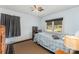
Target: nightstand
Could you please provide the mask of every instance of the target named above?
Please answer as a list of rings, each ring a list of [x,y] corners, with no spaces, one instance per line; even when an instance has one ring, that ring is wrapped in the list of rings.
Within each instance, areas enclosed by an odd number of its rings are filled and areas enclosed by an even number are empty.
[[[37,26],[33,26],[32,29],[32,39],[34,39],[34,36],[37,32],[38,34],[38,27]]]

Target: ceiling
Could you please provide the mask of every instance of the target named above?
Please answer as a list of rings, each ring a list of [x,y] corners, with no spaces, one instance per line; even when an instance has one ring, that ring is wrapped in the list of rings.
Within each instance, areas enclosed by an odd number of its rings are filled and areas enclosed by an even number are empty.
[[[34,5],[0,5],[1,8],[4,8],[16,11],[18,12],[27,13],[37,16],[42,17],[51,13],[53,13],[65,10],[70,8],[77,7],[77,5],[41,5],[41,6],[44,10],[41,12],[33,12],[32,10],[32,6]]]

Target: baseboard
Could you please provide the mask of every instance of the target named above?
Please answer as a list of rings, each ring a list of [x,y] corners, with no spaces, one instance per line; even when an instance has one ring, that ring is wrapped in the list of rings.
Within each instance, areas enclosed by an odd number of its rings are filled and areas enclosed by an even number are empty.
[[[32,38],[31,38],[29,39],[28,39],[16,42],[12,43],[13,44],[21,43],[22,42],[32,40]]]

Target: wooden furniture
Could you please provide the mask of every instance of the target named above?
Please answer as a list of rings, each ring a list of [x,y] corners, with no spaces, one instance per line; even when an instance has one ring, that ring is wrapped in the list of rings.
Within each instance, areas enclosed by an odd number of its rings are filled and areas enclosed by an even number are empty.
[[[75,36],[68,36],[68,35],[64,37],[64,43],[66,47],[70,49],[70,52],[71,54],[77,52],[79,55],[79,37]]]
[[[4,54],[6,51],[5,38],[5,27],[1,25],[0,26],[0,54]]]
[[[37,26],[33,26],[32,29],[32,39],[34,39],[34,36],[37,32],[38,34],[38,27]]]
[[[9,44],[7,45],[6,54],[14,54],[14,51],[13,44]]]

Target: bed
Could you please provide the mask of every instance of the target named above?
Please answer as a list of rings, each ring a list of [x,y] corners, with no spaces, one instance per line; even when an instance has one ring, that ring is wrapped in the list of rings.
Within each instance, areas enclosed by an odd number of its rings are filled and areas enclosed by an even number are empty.
[[[69,51],[69,49],[64,46],[64,41],[63,36],[64,35],[55,33],[45,32],[41,32],[36,34],[35,34],[34,38],[34,42],[36,42],[45,48],[53,52],[54,52],[58,49],[60,49],[68,53]],[[55,40],[52,36],[53,34],[58,35],[60,35],[60,38],[56,39]]]

